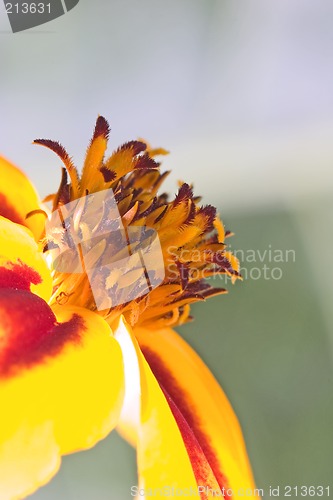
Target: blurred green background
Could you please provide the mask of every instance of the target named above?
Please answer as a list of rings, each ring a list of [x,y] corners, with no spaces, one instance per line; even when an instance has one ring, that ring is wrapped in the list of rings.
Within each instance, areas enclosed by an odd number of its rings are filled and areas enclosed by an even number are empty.
[[[94,2],[83,0],[70,13],[43,27],[13,36],[4,10],[0,5],[0,108],[0,151],[26,171],[43,195],[53,192],[60,179],[59,161],[48,152],[31,146],[32,139],[42,137],[60,140],[80,165],[98,112],[109,118],[112,128],[110,148],[118,146],[120,142],[142,136],[173,153],[163,161],[164,168],[174,170],[166,186],[173,194],[178,179],[194,182],[196,193],[204,194],[203,202],[217,205],[225,223],[236,235],[229,240],[232,249],[244,251],[243,274],[249,278],[228,288],[230,293],[193,307],[194,322],[178,329],[207,363],[225,389],[241,421],[258,486],[267,492],[269,486],[323,485],[333,487],[333,369],[332,250],[333,198],[333,95],[332,91],[333,3],[327,0],[281,0],[275,3],[264,0],[171,0],[165,3],[148,0],[117,0]],[[135,452],[114,433],[90,451],[63,458],[62,469],[53,481],[33,496],[35,500],[69,499],[124,500],[130,497],[130,486],[136,484]],[[274,263],[267,250],[293,251],[296,258]],[[257,253],[252,263],[248,251]]]

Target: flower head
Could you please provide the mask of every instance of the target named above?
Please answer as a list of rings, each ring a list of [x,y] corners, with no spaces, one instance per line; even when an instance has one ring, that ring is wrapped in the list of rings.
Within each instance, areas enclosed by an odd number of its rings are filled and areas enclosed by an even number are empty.
[[[139,485],[143,489],[169,487],[192,489],[200,499],[211,498],[219,489],[225,498],[237,497],[241,489],[254,489],[252,476],[237,420],[223,392],[203,362],[171,327],[190,320],[190,304],[226,291],[212,288],[204,279],[217,274],[226,274],[233,280],[238,279],[238,260],[226,249],[224,227],[212,206],[202,206],[189,185],[182,182],[174,201],[158,191],[167,173],[160,173],[156,157],[167,153],[162,149],[153,149],[143,140],[127,142],[105,159],[110,126],[103,117],[99,117],[86,156],[81,175],[60,143],[47,140],[34,141],[52,149],[63,161],[62,178],[58,191],[45,199],[52,202],[52,213],[48,215],[27,178],[5,159],[0,160],[0,378],[0,396],[5,408],[0,434],[0,488],[4,499],[22,498],[50,479],[59,468],[61,455],[92,446],[117,426],[120,433],[137,448]]]
[[[124,229],[130,227],[132,234],[135,228],[149,227],[157,232],[162,251],[164,278],[163,283],[144,297],[133,301],[124,300],[115,307],[111,307],[102,315],[110,322],[121,315],[132,325],[172,326],[183,323],[189,319],[189,303],[220,293],[225,293],[225,289],[215,289],[208,285],[204,278],[221,273],[238,277],[238,261],[225,248],[223,226],[217,216],[215,208],[209,205],[200,207],[200,197],[194,197],[191,186],[182,183],[174,200],[170,201],[167,195],[157,193],[168,172],[160,173],[160,164],[155,161],[156,156],[166,154],[164,148],[152,149],[143,141],[131,141],[121,146],[108,158],[104,159],[109,135],[109,125],[101,115],[97,121],[92,140],[88,149],[81,177],[63,147],[58,143],[47,140],[35,140],[36,144],[47,146],[60,156],[64,164],[62,180],[57,193],[48,198],[53,200],[53,211],[64,205],[79,199],[85,200],[88,194],[112,190]],[[77,221],[76,232],[85,231],[87,239],[96,240],[95,251],[99,259],[103,260],[103,253],[110,252],[110,246],[115,247],[115,235],[110,219],[101,207],[101,203],[96,203],[89,211],[94,223],[90,225],[79,221],[85,208],[83,202],[76,205],[73,219]],[[54,272],[55,300],[80,305],[92,310],[96,309],[95,300],[89,286],[77,286],[77,276],[59,272]],[[118,276],[113,268],[103,279],[102,286],[127,289],[123,284],[133,276]],[[109,232],[104,238],[105,244],[101,249],[101,238],[95,237],[107,223]],[[120,241],[120,248],[113,248],[113,254],[120,254],[124,246]],[[142,240],[132,244],[138,243],[143,246]]]

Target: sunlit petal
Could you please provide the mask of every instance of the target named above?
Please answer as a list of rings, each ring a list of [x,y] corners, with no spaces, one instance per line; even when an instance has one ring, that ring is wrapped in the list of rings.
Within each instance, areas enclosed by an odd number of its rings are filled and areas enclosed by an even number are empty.
[[[61,454],[88,448],[104,437],[115,427],[121,410],[124,388],[123,363],[120,347],[113,337],[110,329],[106,322],[94,313],[77,307],[51,309],[42,299],[26,290],[0,288],[0,397],[2,409],[0,433],[0,464],[6,464],[6,488],[13,493],[5,498],[21,494],[27,494],[46,482],[57,470]],[[20,469],[29,461],[28,475]]]
[[[133,345],[136,353],[137,365],[132,367],[135,373],[140,372],[141,397],[137,404],[136,411],[140,413],[140,424],[137,430],[136,439],[138,462],[139,486],[147,492],[168,487],[173,487],[181,490],[190,489],[194,492],[197,491],[197,482],[192,467],[182,436],[172,412],[160,387],[142,354],[130,327],[121,318],[118,327],[115,331],[115,336],[123,350],[125,365],[127,361],[126,353],[129,343]],[[125,380],[126,391],[130,389]]]
[[[212,374],[194,351],[177,333],[170,329],[155,331],[136,328],[135,332],[140,346],[156,378],[163,386],[188,422],[203,450],[220,485],[231,488],[234,493],[242,489],[254,492],[254,484],[241,430],[238,421],[228,400]]]

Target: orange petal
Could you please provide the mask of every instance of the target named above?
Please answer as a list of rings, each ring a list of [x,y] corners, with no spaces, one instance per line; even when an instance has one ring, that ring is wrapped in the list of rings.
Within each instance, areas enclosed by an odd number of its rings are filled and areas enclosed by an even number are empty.
[[[195,435],[218,482],[220,488],[230,489],[234,498],[241,497],[247,489],[255,496],[255,488],[241,430],[237,419],[227,398],[211,373],[199,357],[177,333],[170,329],[154,331],[141,329],[136,329],[135,333],[142,351],[151,369],[159,382],[167,392]]]
[[[36,240],[39,240],[45,227],[45,215],[38,213],[26,219],[26,215],[30,212],[41,209],[45,210],[41,204],[35,189],[24,173],[0,155],[0,215],[16,223],[22,224],[30,229],[33,233]]]
[[[81,187],[83,194],[89,187],[89,192],[93,192],[99,189],[103,189],[103,178],[98,170],[102,163],[107,146],[110,129],[108,123],[103,116],[99,116],[96,122],[96,124],[93,137],[87,151],[82,173],[81,182]]]

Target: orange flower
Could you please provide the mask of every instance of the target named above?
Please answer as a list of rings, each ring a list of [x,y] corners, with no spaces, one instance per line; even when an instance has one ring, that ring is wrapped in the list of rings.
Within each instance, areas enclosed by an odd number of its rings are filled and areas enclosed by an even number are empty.
[[[167,173],[161,174],[155,156],[167,153],[162,149],[152,149],[143,140],[126,143],[104,160],[110,128],[104,118],[99,117],[87,153],[81,177],[64,149],[56,142],[42,140],[34,141],[55,150],[64,163],[62,179],[58,192],[46,199],[54,204],[46,226],[47,209],[39,201],[34,189],[23,173],[4,159],[0,159],[0,393],[3,408],[0,432],[0,499],[23,498],[48,481],[59,470],[61,455],[91,447],[115,428],[137,449],[139,488],[148,493],[174,488],[202,499],[212,498],[222,491],[224,498],[236,498],[249,489],[255,496],[254,484],[239,424],[228,400],[212,375],[198,356],[172,328],[189,320],[191,303],[225,291],[212,288],[204,279],[217,274],[227,274],[233,280],[238,278],[238,261],[226,250],[224,227],[212,206],[201,207],[190,186],[182,183],[173,202],[158,190]]]

